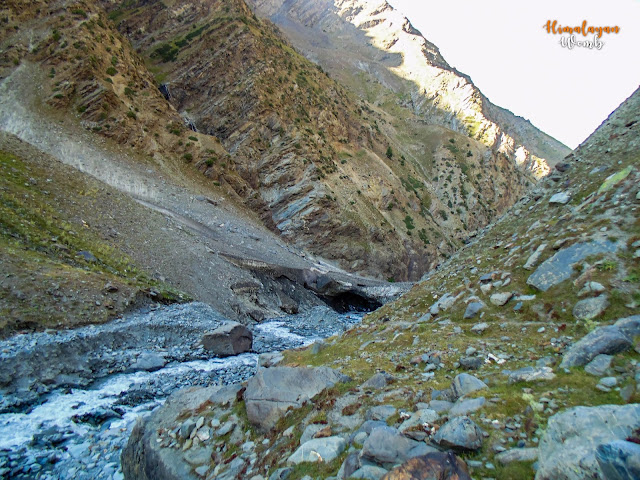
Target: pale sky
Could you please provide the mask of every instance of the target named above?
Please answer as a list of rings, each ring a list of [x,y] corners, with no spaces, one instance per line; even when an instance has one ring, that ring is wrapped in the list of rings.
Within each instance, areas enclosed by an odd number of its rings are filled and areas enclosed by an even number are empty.
[[[540,0],[533,2],[506,0],[387,0],[396,8],[403,12],[426,39],[437,45],[446,61],[452,66],[471,77],[478,88],[493,102],[532,122],[537,127],[569,146],[574,148],[591,134],[610,113],[640,85],[640,0]],[[602,34],[601,40],[604,44],[600,50],[575,47],[571,50],[560,45],[561,35],[548,34],[543,27],[549,19],[565,26],[579,26],[585,19],[590,26],[619,26],[619,34]],[[594,36],[577,34],[576,40],[590,39]]]

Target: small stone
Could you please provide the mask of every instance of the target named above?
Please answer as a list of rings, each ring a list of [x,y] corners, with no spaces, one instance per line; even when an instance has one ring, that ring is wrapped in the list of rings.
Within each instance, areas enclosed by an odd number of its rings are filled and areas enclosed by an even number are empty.
[[[509,383],[540,381],[551,380],[555,378],[555,375],[550,367],[533,367],[529,366],[514,371],[509,374]]]
[[[452,418],[440,428],[433,438],[433,441],[443,447],[461,450],[477,450],[481,448],[483,440],[483,432],[471,419],[465,416]]]
[[[562,205],[566,204],[570,201],[570,197],[568,193],[564,192],[560,192],[555,194],[550,198],[549,203],[550,204],[562,204]]]
[[[471,327],[471,331],[475,332],[476,333],[481,333],[487,329],[489,328],[489,324],[485,322],[482,322]]]
[[[591,320],[601,315],[609,305],[608,299],[606,295],[601,295],[594,298],[590,298],[577,302],[573,309],[573,314],[576,319],[581,320]]]
[[[307,462],[318,462],[329,463],[339,456],[343,452],[346,447],[346,441],[340,437],[335,436],[310,440],[299,447],[287,460],[289,464],[297,464]]]
[[[506,304],[513,296],[513,292],[505,292],[501,293],[498,293],[491,295],[490,299],[491,303],[497,306],[502,306]]]
[[[578,296],[580,297],[585,296],[591,294],[597,294],[601,293],[605,291],[605,287],[601,284],[597,282],[587,282],[581,290],[579,291]]]
[[[611,388],[617,385],[617,378],[615,377],[604,377],[600,380],[599,384],[605,387],[610,388]]]

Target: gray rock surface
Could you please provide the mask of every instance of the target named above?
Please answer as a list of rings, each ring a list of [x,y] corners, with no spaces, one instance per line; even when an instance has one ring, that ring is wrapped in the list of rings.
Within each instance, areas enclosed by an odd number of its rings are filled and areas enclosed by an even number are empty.
[[[485,397],[479,397],[472,399],[461,399],[456,402],[451,408],[448,412],[449,417],[459,416],[463,416],[478,410],[483,407],[486,402]]]
[[[362,384],[362,388],[369,388],[376,389],[383,388],[394,381],[394,377],[386,372],[380,372],[375,374]]]
[[[546,431],[539,445],[539,468],[536,475],[536,480],[553,480],[561,478],[568,480],[581,480],[587,478],[603,478],[596,457],[596,450],[599,445],[616,440],[624,440],[640,427],[640,404],[622,405],[606,405],[595,407],[576,407],[554,415],[549,420]]]
[[[515,462],[524,462],[536,460],[538,457],[538,448],[516,448],[499,453],[495,457],[496,461],[504,465]]]
[[[640,446],[639,444],[623,440],[618,440],[599,445],[596,450],[596,459],[605,479],[607,480],[636,480],[640,478]]]
[[[346,441],[341,437],[333,436],[331,437],[319,438],[310,440],[301,445],[287,460],[289,464],[297,464],[307,462],[331,462],[343,452],[346,447]]]
[[[596,376],[603,376],[606,372],[606,370],[610,367],[613,357],[614,356],[603,354],[599,354],[590,362],[585,366],[585,371],[590,374]]]
[[[470,302],[467,307],[463,316],[464,319],[470,319],[475,317],[480,311],[485,306],[484,303],[478,302]]]
[[[249,329],[240,323],[234,322],[228,322],[220,327],[203,335],[201,343],[206,350],[218,356],[224,357],[244,353],[251,350],[253,341],[253,335]]]
[[[184,412],[194,412],[202,405],[208,402],[225,387],[215,387],[201,388],[195,387],[178,391],[170,396],[166,402],[150,416],[139,419],[132,432],[127,445],[121,455],[122,470],[125,477],[138,480],[198,480],[197,476],[193,474],[192,467],[179,450],[161,448],[159,441],[159,432],[165,429],[173,429]],[[186,428],[192,432],[196,423]]]
[[[266,369],[260,369],[248,382],[244,395],[247,414],[250,422],[261,430],[267,430],[273,427],[277,421],[286,411],[289,407],[298,408],[306,401],[311,399],[324,390],[348,379],[349,378],[332,369],[325,367],[311,368],[274,367]]]
[[[612,325],[597,328],[591,332],[574,344],[564,353],[560,368],[567,368],[585,365],[595,358],[598,354],[614,354],[632,348],[633,345],[631,339],[616,326]]]
[[[433,441],[442,447],[449,448],[456,450],[477,450],[481,448],[483,440],[483,432],[471,419],[465,416],[459,416],[450,420],[441,427],[433,437]]]
[[[395,464],[406,460],[415,456],[423,455],[434,449],[428,447],[425,443],[412,440],[404,436],[397,430],[387,426],[375,428],[365,442],[362,449],[362,457],[383,466],[387,464]]]
[[[550,204],[562,204],[562,205],[566,204],[570,201],[570,197],[568,193],[566,192],[560,192],[555,194],[550,198],[549,203]]]
[[[497,306],[502,306],[506,304],[513,296],[513,292],[503,292],[501,293],[496,293],[492,295],[491,295],[490,299],[491,303]]]
[[[465,373],[461,373],[455,377],[452,383],[452,389],[455,396],[458,397],[468,394],[481,389],[488,388],[486,384],[472,375]]]
[[[535,367],[529,366],[510,372],[508,379],[509,383],[538,381],[551,380],[555,378],[555,375],[550,367]]]
[[[590,298],[578,301],[574,307],[572,312],[574,317],[579,320],[591,320],[600,316],[606,309],[609,305],[608,298],[606,295],[601,295],[597,297]]]
[[[365,420],[385,420],[396,413],[397,409],[391,405],[379,405],[370,408],[365,415]]]
[[[604,253],[615,252],[617,248],[617,243],[607,241],[594,241],[586,243],[577,243],[560,250],[555,254],[541,264],[527,280],[527,284],[533,286],[539,290],[546,291],[550,288],[570,278],[573,273],[573,265],[585,259],[589,256]]]

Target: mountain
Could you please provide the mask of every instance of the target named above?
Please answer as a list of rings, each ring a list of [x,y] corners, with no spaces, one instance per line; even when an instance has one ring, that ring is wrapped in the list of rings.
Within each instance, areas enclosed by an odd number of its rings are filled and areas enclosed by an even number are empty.
[[[0,127],[7,135],[3,141],[6,163],[20,162],[39,187],[58,199],[50,212],[38,213],[47,197],[34,197],[23,213],[33,220],[29,231],[19,231],[14,204],[9,201],[3,234],[8,246],[18,237],[27,250],[41,252],[63,272],[67,267],[94,270],[98,275],[81,307],[67,301],[79,291],[76,282],[53,282],[57,294],[29,299],[31,264],[11,262],[21,281],[6,283],[3,310],[19,324],[28,312],[59,311],[62,323],[102,321],[135,306],[138,298],[167,291],[170,299],[192,298],[210,303],[231,318],[247,321],[316,304],[318,296],[355,295],[357,302],[377,302],[358,288],[418,278],[441,263],[533,186],[541,173],[529,159],[519,165],[511,151],[466,130],[435,107],[409,105],[400,80],[392,90],[367,77],[339,75],[301,55],[277,26],[256,16],[242,0],[193,2],[181,1],[6,2],[2,7],[4,27],[0,33]],[[132,289],[117,288],[124,297],[97,312],[86,305],[104,302],[103,286],[116,280],[107,273],[119,275]],[[46,224],[62,218],[73,232],[92,233],[83,243],[67,237],[60,248],[60,235]],[[338,284],[307,282],[309,268],[332,276]],[[24,195],[23,186],[6,178],[5,191],[11,197]],[[135,267],[137,273],[112,265],[110,255]],[[301,286],[300,295],[285,293],[290,283]],[[345,51],[340,56],[352,67],[352,53]],[[80,260],[76,253],[87,251],[93,255]],[[54,181],[63,172],[69,183]],[[362,51],[376,50],[365,41]]]
[[[531,123],[492,103],[481,93],[468,76],[451,67],[442,56],[437,47],[412,26],[408,19],[384,0],[250,0],[257,14],[268,18],[281,28],[302,52],[373,103],[383,105],[390,103],[406,107],[419,118],[468,135],[494,150],[505,154],[512,160],[538,177],[548,173],[548,166],[552,166],[570,152],[569,148],[535,128]]]
[[[182,472],[181,478],[194,478],[203,471],[220,478],[379,478],[384,480],[422,478],[489,478],[506,479],[608,478],[609,471],[625,472],[626,478],[635,478],[640,411],[639,357],[640,319],[640,169],[640,88],[546,178],[472,242],[403,296],[366,316],[362,324],[341,336],[285,353],[279,363],[267,354],[256,376],[242,385],[184,390],[135,428],[122,458],[127,479],[180,478],[167,472]],[[164,433],[198,422],[205,425],[218,418],[231,419],[239,432],[227,438],[215,433],[210,444],[235,439],[235,448],[212,450],[213,460],[195,457],[191,440]]]

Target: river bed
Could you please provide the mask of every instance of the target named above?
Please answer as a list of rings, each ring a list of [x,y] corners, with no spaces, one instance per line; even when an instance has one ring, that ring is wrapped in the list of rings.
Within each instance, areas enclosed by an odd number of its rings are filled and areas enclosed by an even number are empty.
[[[0,415],[0,474],[1,478],[46,479],[93,479],[122,480],[120,454],[138,417],[147,414],[162,404],[168,395],[179,389],[195,385],[206,386],[239,383],[253,375],[257,368],[259,354],[308,345],[319,339],[340,333],[361,321],[363,313],[338,314],[327,308],[317,307],[306,313],[271,319],[253,327],[254,343],[252,353],[223,358],[208,358],[206,351],[196,347],[198,336],[205,331],[219,326],[224,319],[205,304],[192,304],[163,306],[134,314],[102,326],[94,326],[67,332],[55,332],[24,335],[0,343],[0,371],[5,370],[4,380],[11,376],[6,372],[28,372],[29,402],[20,404]],[[57,386],[50,389],[48,378],[61,371],[55,378],[74,376],[73,370],[56,368],[51,374],[46,354],[51,362],[68,362],[72,365],[78,364],[86,386]],[[140,359],[151,355],[166,359],[166,364],[153,371],[132,371],[132,365],[142,365]],[[93,366],[95,378],[87,377],[85,362]],[[20,378],[13,378],[13,390],[20,394]],[[185,336],[171,339],[177,330]],[[28,359],[34,359],[35,366],[28,366]],[[5,392],[0,394],[5,400],[10,396]],[[131,333],[121,339],[122,331]],[[72,351],[67,357],[62,352]],[[93,344],[94,351],[87,350]]]

